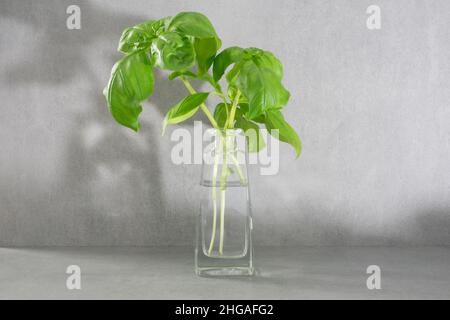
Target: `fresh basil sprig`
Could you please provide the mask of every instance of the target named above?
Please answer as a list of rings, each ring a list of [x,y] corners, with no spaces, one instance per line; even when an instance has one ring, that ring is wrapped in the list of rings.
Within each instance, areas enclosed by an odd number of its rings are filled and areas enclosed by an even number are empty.
[[[249,138],[249,152],[257,152],[264,148],[265,144],[260,132],[260,125],[264,125],[271,133],[276,129],[275,137],[293,146],[298,157],[301,151],[301,143],[295,131],[286,121],[282,114],[282,110],[287,104],[291,93],[283,86],[283,68],[281,63],[271,52],[256,48],[229,47],[218,53],[221,46],[221,41],[209,19],[201,13],[193,12],[182,12],[173,17],[166,17],[159,20],[150,20],[124,30],[120,39],[118,48],[125,56],[113,67],[108,85],[104,92],[110,111],[117,122],[136,131],[140,128],[138,118],[142,110],[141,103],[152,95],[154,83],[153,72],[154,67],[173,72],[168,76],[170,80],[180,78],[190,94],[168,110],[163,125],[164,129],[168,124],[176,124],[191,118],[200,108],[206,115],[214,128],[223,129],[241,128]],[[211,84],[212,92],[197,93],[190,84],[189,79],[201,80]],[[212,115],[204,103],[211,93],[218,96],[224,101],[217,105]],[[222,90],[223,83],[227,83],[227,91]]]

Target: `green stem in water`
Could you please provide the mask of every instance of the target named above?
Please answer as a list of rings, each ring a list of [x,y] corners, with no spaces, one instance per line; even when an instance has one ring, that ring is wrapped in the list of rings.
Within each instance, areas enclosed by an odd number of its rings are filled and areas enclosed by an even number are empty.
[[[224,160],[222,165],[221,182],[220,184],[221,188],[220,220],[220,232],[219,255],[223,255],[224,231],[225,200],[226,192],[226,175],[228,170],[227,159],[227,150],[226,131],[224,135],[220,135],[221,139],[225,140],[223,144],[223,156]],[[214,169],[213,180],[212,201],[213,199],[213,228],[208,252],[211,255],[215,239],[216,227],[216,217],[217,213],[216,204],[216,179],[217,169]],[[225,131],[228,128],[232,129],[234,126],[234,119],[240,95],[239,89],[233,102],[230,114],[227,113],[227,120],[224,127]],[[207,107],[203,102],[200,106],[214,128],[219,129],[219,127],[217,123]],[[245,184],[246,182],[236,158],[231,154],[230,156],[236,168],[236,170],[240,178],[241,184]],[[182,77],[181,80],[191,94],[195,94],[196,90],[192,86],[188,80]],[[219,93],[226,103],[225,95]]]
[[[224,224],[225,208],[226,186],[226,182],[228,170],[227,159],[227,141],[226,132],[225,135],[223,143],[223,160],[221,174],[221,180],[220,184],[221,190],[221,194],[220,217],[220,232],[219,251],[219,255],[223,255],[224,232]]]
[[[241,93],[240,90],[238,90],[234,99],[230,113],[229,117],[225,125],[225,128],[229,127],[230,129],[234,128],[234,119],[237,107]],[[233,154],[230,154],[230,157],[233,162],[233,163],[236,168],[237,173],[240,179],[241,184],[243,185],[247,182],[243,174],[239,164],[236,158]]]
[[[221,199],[220,222],[220,234],[219,251],[219,255],[223,255],[224,231],[225,204],[226,190],[226,183],[228,167],[227,161],[227,157],[228,139],[226,130],[229,128],[231,129],[234,128],[234,119],[240,95],[240,91],[238,90],[232,105],[231,110],[224,127],[225,131],[224,144],[224,153],[223,157],[224,159],[222,167],[221,184]],[[245,183],[245,179],[243,175],[238,162],[234,155],[230,153],[230,156],[236,168],[241,181],[241,185]]]
[[[218,161],[219,159],[218,152],[216,149],[216,153],[214,156],[214,165],[213,169],[212,186],[212,192],[213,214],[213,218],[212,227],[211,238],[208,253],[211,256],[215,240],[216,235],[216,231],[217,209],[217,199],[216,193],[217,195],[216,188],[217,177],[218,167]],[[219,144],[219,149],[221,148]]]
[[[246,184],[246,180],[243,174],[238,161],[234,155],[232,154],[230,154],[230,157],[233,162],[234,165],[236,169],[236,171],[240,179],[241,185],[245,185]]]
[[[225,194],[226,190],[221,190],[221,201],[220,220],[220,234],[219,251],[219,255],[223,255],[223,251],[224,233],[224,225],[225,205]]]
[[[211,123],[214,128],[219,129],[219,127],[213,116],[211,114],[209,110],[204,103],[199,107],[201,107],[203,111],[210,121]],[[237,172],[240,178],[241,184],[245,184],[245,179],[243,175],[238,162],[234,155],[230,155]],[[233,123],[234,119],[234,117],[240,94],[240,91],[238,91],[234,100],[231,112],[230,111],[230,116],[233,116],[227,119],[231,119],[231,123]],[[193,94],[197,93],[197,92],[192,86],[188,80],[184,78],[181,78],[181,79],[185,86],[191,94]],[[225,129],[227,128],[228,122],[230,122],[229,120],[225,125]],[[234,110],[233,112],[233,108],[234,106]],[[227,112],[228,114],[228,110],[227,108]]]

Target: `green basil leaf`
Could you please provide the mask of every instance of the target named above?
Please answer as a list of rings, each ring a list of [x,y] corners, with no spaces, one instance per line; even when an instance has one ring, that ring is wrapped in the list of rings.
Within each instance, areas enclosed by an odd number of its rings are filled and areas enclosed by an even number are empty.
[[[244,114],[247,114],[249,109],[248,103],[239,103],[239,107],[240,111]]]
[[[182,12],[173,17],[169,25],[169,29],[180,33],[186,35],[201,39],[208,38],[218,38],[215,30],[208,18],[202,14],[197,12]]]
[[[239,108],[242,114],[248,114],[249,106],[247,102],[240,102],[239,105],[240,108]],[[251,120],[253,121],[262,124],[266,123],[265,122],[265,118],[264,114],[261,115],[256,117]]]
[[[187,70],[183,70],[181,71],[175,71],[171,73],[168,77],[169,80],[173,80],[179,77],[184,77],[189,78],[206,81],[212,85],[216,90],[220,89],[220,85],[216,83],[208,73],[207,73],[200,75],[196,74],[191,71]]]
[[[238,102],[249,103],[249,109],[246,114],[247,118],[253,120],[263,115],[266,110],[271,109],[280,109],[287,104],[290,94],[284,87],[281,82],[283,72],[281,63],[272,53],[256,48],[246,48],[240,54],[240,59],[228,73],[226,77],[229,84],[229,89],[228,93],[231,99],[235,94],[236,89],[240,90],[243,96]],[[219,60],[219,55],[215,60]]]
[[[267,66],[253,59],[249,59],[242,62],[233,81],[237,87],[248,100],[249,106],[249,110],[247,115],[249,119],[253,119],[263,114],[266,110],[282,108],[288,102],[290,94],[284,87],[281,82],[277,73]]]
[[[197,75],[197,79],[201,80],[206,81],[213,87],[217,90],[215,91],[221,92],[222,90],[220,84],[215,81],[214,80],[210,74],[206,72],[207,73],[200,74],[202,75]]]
[[[166,25],[170,17],[167,17],[156,21],[152,20],[147,21],[132,27],[125,29],[120,39],[118,49],[121,52],[126,54],[140,50],[149,48],[153,39],[154,39],[165,30]]]
[[[182,12],[175,16],[170,23],[169,30],[177,32],[181,34],[195,38],[194,43],[194,47],[196,54],[196,58],[198,66],[198,71],[200,75],[206,73],[212,64],[217,51],[221,47],[221,42],[217,35],[216,31],[207,17],[200,13],[194,12]]]
[[[197,75],[190,71],[174,71],[176,72],[172,72],[168,77],[169,80],[173,80],[181,76],[191,78],[197,78]]]
[[[149,97],[153,93],[154,80],[151,62],[145,51],[137,51],[126,56],[114,65],[108,85],[104,91],[109,109],[115,120],[119,123],[136,131],[140,128],[138,117],[142,110],[141,103]]]
[[[298,158],[301,152],[302,148],[301,142],[297,134],[293,128],[286,122],[282,114],[279,110],[267,110],[265,116],[265,123],[266,127],[270,134],[274,135],[273,134],[272,130],[277,129],[278,131],[278,138],[280,141],[288,143],[293,146],[296,152],[296,157]]]
[[[272,70],[277,77],[277,79],[281,81],[283,76],[283,68],[281,62],[277,59],[273,53],[256,48],[249,48],[244,50],[244,57],[247,59],[252,59],[254,63],[261,67],[264,67]]]
[[[167,30],[172,17],[168,16],[153,22],[149,27],[150,27],[149,33],[150,32],[156,36],[156,37],[163,33]]]
[[[214,60],[217,51],[221,45],[221,41],[217,38],[195,38],[194,45],[198,67],[199,74],[203,74],[207,72],[211,66]]]
[[[230,101],[234,101],[237,92],[237,88],[235,86],[231,85],[229,85],[227,90],[228,96],[230,99]],[[239,98],[238,104],[247,104],[248,107],[248,100],[245,96],[241,94]]]
[[[215,108],[213,116],[219,126],[219,127],[223,128],[227,119],[227,109],[226,109],[227,107],[229,112],[229,106],[226,106],[225,103],[219,103]]]
[[[263,149],[264,149],[266,145],[264,139],[261,134],[259,126],[254,122],[248,120],[241,116],[236,119],[235,126],[239,128],[243,129],[245,135],[246,135],[248,143],[248,148],[249,152],[258,152]]]
[[[142,28],[138,24],[138,26],[131,27],[124,30],[119,41],[118,51],[127,54],[135,51],[144,49],[150,46],[153,37],[149,34]],[[146,23],[151,23],[154,21],[150,21]]]
[[[162,134],[164,134],[166,126],[169,124],[176,124],[186,120],[193,116],[196,112],[201,104],[205,102],[209,94],[210,93],[196,93],[186,97],[170,109],[167,113],[163,122],[163,127]]]
[[[158,37],[152,44],[152,53],[155,59],[155,65],[161,68],[176,71],[187,69],[193,65],[195,61],[195,53],[192,41],[189,37],[173,32],[165,32]]]
[[[221,52],[220,54],[216,56],[214,60],[213,71],[213,77],[215,81],[220,80],[228,66],[229,66],[242,60],[243,54],[243,49],[239,47],[229,47]]]
[[[238,75],[240,71],[242,66],[245,61],[241,61],[237,63],[235,63],[235,64],[227,74],[226,76],[226,80],[228,81],[230,87],[236,88],[236,83],[235,85],[237,75]]]
[[[265,124],[265,117],[264,115],[260,115],[252,119],[253,121],[261,124]]]

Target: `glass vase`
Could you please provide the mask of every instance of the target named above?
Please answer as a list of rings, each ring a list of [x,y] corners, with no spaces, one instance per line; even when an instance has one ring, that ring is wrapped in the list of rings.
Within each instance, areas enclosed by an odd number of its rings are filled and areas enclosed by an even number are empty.
[[[248,157],[245,137],[240,130],[213,130],[213,141],[203,154],[203,160],[200,187],[201,193],[201,203],[197,220],[195,258],[195,270],[199,276],[253,275],[252,218],[250,200],[249,183],[247,169]]]

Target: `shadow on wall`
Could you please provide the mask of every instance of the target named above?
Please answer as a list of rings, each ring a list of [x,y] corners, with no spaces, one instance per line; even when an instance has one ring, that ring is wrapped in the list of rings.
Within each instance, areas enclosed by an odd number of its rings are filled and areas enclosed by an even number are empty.
[[[450,207],[442,207],[430,206],[429,209],[425,209],[419,210],[416,214],[416,223],[421,241],[422,242],[429,245],[450,245]]]
[[[0,16],[28,26],[40,36],[23,61],[18,61],[7,69],[5,80],[16,86],[56,86],[82,80],[89,89],[80,94],[87,97],[89,112],[66,115],[74,122],[64,143],[66,164],[62,165],[64,172],[56,185],[46,192],[49,197],[42,197],[42,193],[23,197],[20,207],[12,199],[9,212],[15,216],[7,218],[12,238],[6,245],[152,245],[156,238],[163,242],[166,231],[164,198],[162,193],[161,168],[158,157],[159,146],[154,136],[159,136],[161,120],[150,121],[150,127],[138,135],[132,134],[115,123],[107,110],[105,100],[102,93],[107,76],[99,75],[86,53],[94,54],[100,41],[117,43],[123,28],[151,18],[114,12],[90,2],[81,2],[82,28],[73,32],[66,29],[66,9],[73,1],[2,1]],[[162,79],[161,74],[155,74],[156,90],[167,91],[167,95],[156,95],[150,100],[160,113],[164,113],[170,103],[176,101],[186,93],[179,85]],[[111,67],[120,55],[107,57]],[[32,211],[32,216],[29,220],[22,211]],[[86,143],[85,134],[95,137]],[[56,91],[54,95],[60,95],[61,91]],[[25,223],[18,219],[28,219]]]
[[[370,230],[370,224],[366,229],[361,229],[361,221],[357,221],[353,224],[342,217],[351,216],[342,209],[332,209],[313,201],[300,201],[295,206],[297,210],[297,215],[282,216],[280,207],[268,208],[261,208],[255,207],[256,215],[254,224],[256,245],[275,245],[288,246],[292,244],[303,246],[421,246],[450,246],[450,207],[435,205],[436,204],[421,205],[421,208],[411,212],[409,216],[404,218],[397,227],[393,226],[374,226],[374,230]],[[258,219],[258,216],[272,217],[274,218]],[[279,239],[276,243],[269,239]],[[353,219],[359,219],[356,215]]]
[[[285,218],[283,216],[275,218],[270,224],[262,222],[255,221],[255,243],[266,245],[279,245],[284,246],[292,244],[297,244],[303,246],[352,246],[356,245],[361,246],[386,246],[407,244],[399,237],[394,237],[377,233],[371,233],[362,231],[358,228],[354,228],[341,218],[347,214],[342,211],[333,213],[329,208],[322,208],[318,205],[304,202],[296,205],[298,214]],[[260,215],[270,215],[271,212],[278,212],[273,208],[268,208],[266,213],[264,208]],[[279,239],[279,243],[267,243],[267,239]]]
[[[48,0],[39,2],[29,0],[21,1],[6,0],[2,1],[0,15],[2,19],[7,18],[28,26],[32,32],[36,34],[38,38],[37,44],[29,48],[29,57],[24,61],[19,61],[9,69],[8,78],[15,83],[31,83],[36,82],[40,84],[48,83],[53,84],[67,83],[81,75],[95,87],[97,74],[92,69],[86,56],[87,52],[94,53],[88,50],[99,41],[111,38],[116,44],[118,38],[125,27],[136,24],[137,21],[145,20],[147,18],[131,15],[126,15],[105,10],[103,6],[95,5],[89,1],[84,1],[79,5],[81,10],[81,30],[68,30],[66,26],[66,20],[68,16],[66,12],[67,7],[73,4],[73,1]]]

